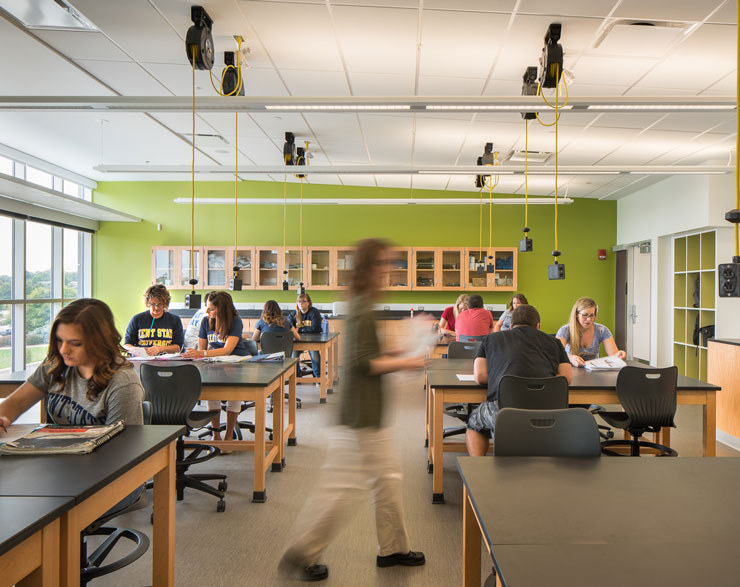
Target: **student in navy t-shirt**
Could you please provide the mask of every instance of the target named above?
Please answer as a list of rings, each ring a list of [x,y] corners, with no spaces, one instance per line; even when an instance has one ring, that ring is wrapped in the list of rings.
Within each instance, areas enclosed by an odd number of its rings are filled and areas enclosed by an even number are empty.
[[[292,332],[295,340],[300,340],[300,335],[296,327],[292,326],[290,321],[285,318],[277,302],[273,300],[269,300],[264,304],[261,319],[256,323],[252,338],[255,342],[259,341],[263,332]]]
[[[184,341],[182,322],[179,317],[167,311],[171,299],[171,295],[163,284],[156,284],[149,287],[144,294],[144,301],[149,310],[135,315],[131,319],[126,330],[124,347],[133,351],[138,347],[144,348],[147,354],[151,356],[163,353],[175,353],[180,352]]]
[[[214,357],[232,355],[244,356],[248,354],[248,350],[241,338],[243,327],[243,323],[234,305],[230,294],[224,291],[212,292],[206,306],[208,318],[201,321],[200,331],[198,338],[198,349],[188,349],[183,355],[188,358]],[[228,400],[227,405],[227,420],[225,440],[232,440],[237,417],[240,412],[241,404],[239,400]],[[214,440],[220,440],[220,402],[216,400],[208,400],[208,411],[215,411],[219,413],[213,420]]]

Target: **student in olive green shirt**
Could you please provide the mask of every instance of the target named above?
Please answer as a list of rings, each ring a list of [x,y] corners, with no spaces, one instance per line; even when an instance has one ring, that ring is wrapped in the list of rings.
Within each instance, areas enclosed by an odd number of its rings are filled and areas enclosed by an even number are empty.
[[[424,357],[401,357],[382,352],[378,340],[373,306],[387,282],[391,259],[389,247],[384,241],[369,239],[357,244],[350,287],[351,299],[344,339],[344,368],[342,381],[339,430],[330,441],[327,462],[322,470],[323,478],[316,492],[303,509],[294,540],[281,559],[280,570],[284,576],[292,575],[307,581],[323,580],[329,576],[327,566],[318,563],[320,555],[336,536],[355,509],[357,499],[363,495],[363,489],[370,486],[373,494],[378,540],[377,566],[386,567],[396,565],[415,566],[425,564],[424,553],[411,551],[405,525],[401,487],[402,478],[389,431],[381,426],[383,413],[383,375],[397,371],[423,368]]]

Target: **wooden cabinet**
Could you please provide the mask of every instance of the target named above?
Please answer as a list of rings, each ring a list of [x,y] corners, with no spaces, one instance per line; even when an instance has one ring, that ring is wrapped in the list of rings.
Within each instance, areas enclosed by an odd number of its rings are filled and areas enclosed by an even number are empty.
[[[325,290],[333,288],[336,281],[334,268],[336,267],[335,252],[333,248],[329,247],[309,247],[306,252],[306,287],[315,290]]]
[[[243,289],[281,290],[283,280],[287,279],[290,289],[295,289],[301,281],[308,290],[336,290],[347,289],[354,264],[355,249],[351,247],[304,247],[303,251],[296,247],[238,247],[236,251],[231,247],[195,247],[192,260],[189,246],[158,246],[152,248],[152,283],[161,283],[172,289],[189,289],[191,263],[198,282],[196,289],[204,290],[227,289],[235,266]],[[515,291],[517,287],[517,248],[496,247],[492,249],[425,247],[394,247],[391,251],[391,262],[387,290],[448,291]],[[702,275],[702,295],[709,290],[711,275]]]
[[[512,247],[508,248],[498,248],[486,249],[470,248],[466,249],[465,276],[465,289],[477,291],[515,291],[517,287],[517,249]]]

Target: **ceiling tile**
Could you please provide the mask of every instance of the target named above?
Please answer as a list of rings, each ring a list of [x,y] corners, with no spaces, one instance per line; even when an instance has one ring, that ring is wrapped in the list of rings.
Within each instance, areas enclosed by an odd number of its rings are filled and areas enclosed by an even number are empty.
[[[414,94],[414,80],[413,73],[407,74],[391,74],[369,73],[350,72],[350,79],[354,95],[367,96],[392,96],[396,95],[407,96]]]
[[[436,96],[447,95],[461,96],[468,95],[476,96],[481,94],[485,80],[472,78],[452,77],[430,76],[422,75],[419,79],[419,88],[418,93],[421,95],[432,95]]]
[[[332,72],[328,71],[300,70],[282,68],[280,71],[282,77],[288,87],[291,95],[298,96],[350,96],[346,75],[342,71]]]
[[[597,127],[626,128],[642,130],[650,127],[666,115],[662,113],[654,113],[627,112],[623,113],[603,113],[599,115],[593,123],[593,127]]]
[[[424,11],[422,18],[422,25],[420,71],[421,75],[479,78],[487,78],[509,20],[508,16],[500,14],[434,11]]]
[[[129,57],[102,34],[94,32],[37,30],[33,32],[66,56],[74,60],[89,58],[93,56],[100,61],[130,61]]]
[[[137,63],[132,62],[85,60],[79,60],[78,64],[84,69],[123,95],[150,96],[169,96],[173,94],[162,82]]]
[[[333,10],[336,26],[336,32],[347,67],[351,75],[358,73],[383,73],[414,75],[416,59],[417,11],[396,9],[334,6]]]
[[[464,11],[495,12],[502,12],[509,13],[513,11],[516,5],[516,0],[456,0],[454,3],[449,0],[425,0],[423,5],[425,10],[434,10],[436,9],[448,11],[455,10]]]
[[[737,24],[737,11],[736,4],[731,1],[724,2],[721,7],[712,14],[708,20],[708,22],[715,23]]]
[[[617,0],[589,0],[587,3],[582,0],[558,0],[557,5],[550,0],[521,0],[518,7],[518,13],[523,14],[566,15],[571,15],[595,17],[605,17],[609,15]]]
[[[658,60],[650,59],[622,58],[615,58],[584,56],[578,60],[573,70],[576,81],[588,84],[605,85],[617,79],[624,85],[633,85],[651,68],[657,65]]]
[[[353,174],[347,175],[340,176],[341,180],[344,185],[375,187],[376,185],[375,180],[373,175],[368,175]]]
[[[728,113],[674,113],[665,115],[665,118],[652,127],[652,130],[667,130],[703,132],[723,123],[731,123],[734,127],[735,121],[735,117]]]
[[[376,179],[378,187],[408,189],[410,186],[410,175],[376,175]]]
[[[651,0],[647,3],[643,0],[623,0],[617,6],[612,16],[620,18],[692,21],[701,21],[717,7],[721,4],[721,0],[707,0],[700,2],[678,2],[674,0]]]

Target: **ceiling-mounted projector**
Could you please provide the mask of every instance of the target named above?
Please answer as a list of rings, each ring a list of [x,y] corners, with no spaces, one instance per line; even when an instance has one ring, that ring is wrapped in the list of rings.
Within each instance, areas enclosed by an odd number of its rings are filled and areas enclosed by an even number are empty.
[[[555,88],[559,81],[563,71],[563,51],[562,46],[557,42],[560,41],[562,25],[559,23],[550,23],[544,39],[545,43],[540,60],[540,85],[544,88]]]
[[[196,69],[203,70],[211,70],[214,63],[214,47],[211,29],[213,21],[202,6],[191,6],[191,18],[194,24],[188,29],[186,37],[186,50],[189,61]]]

